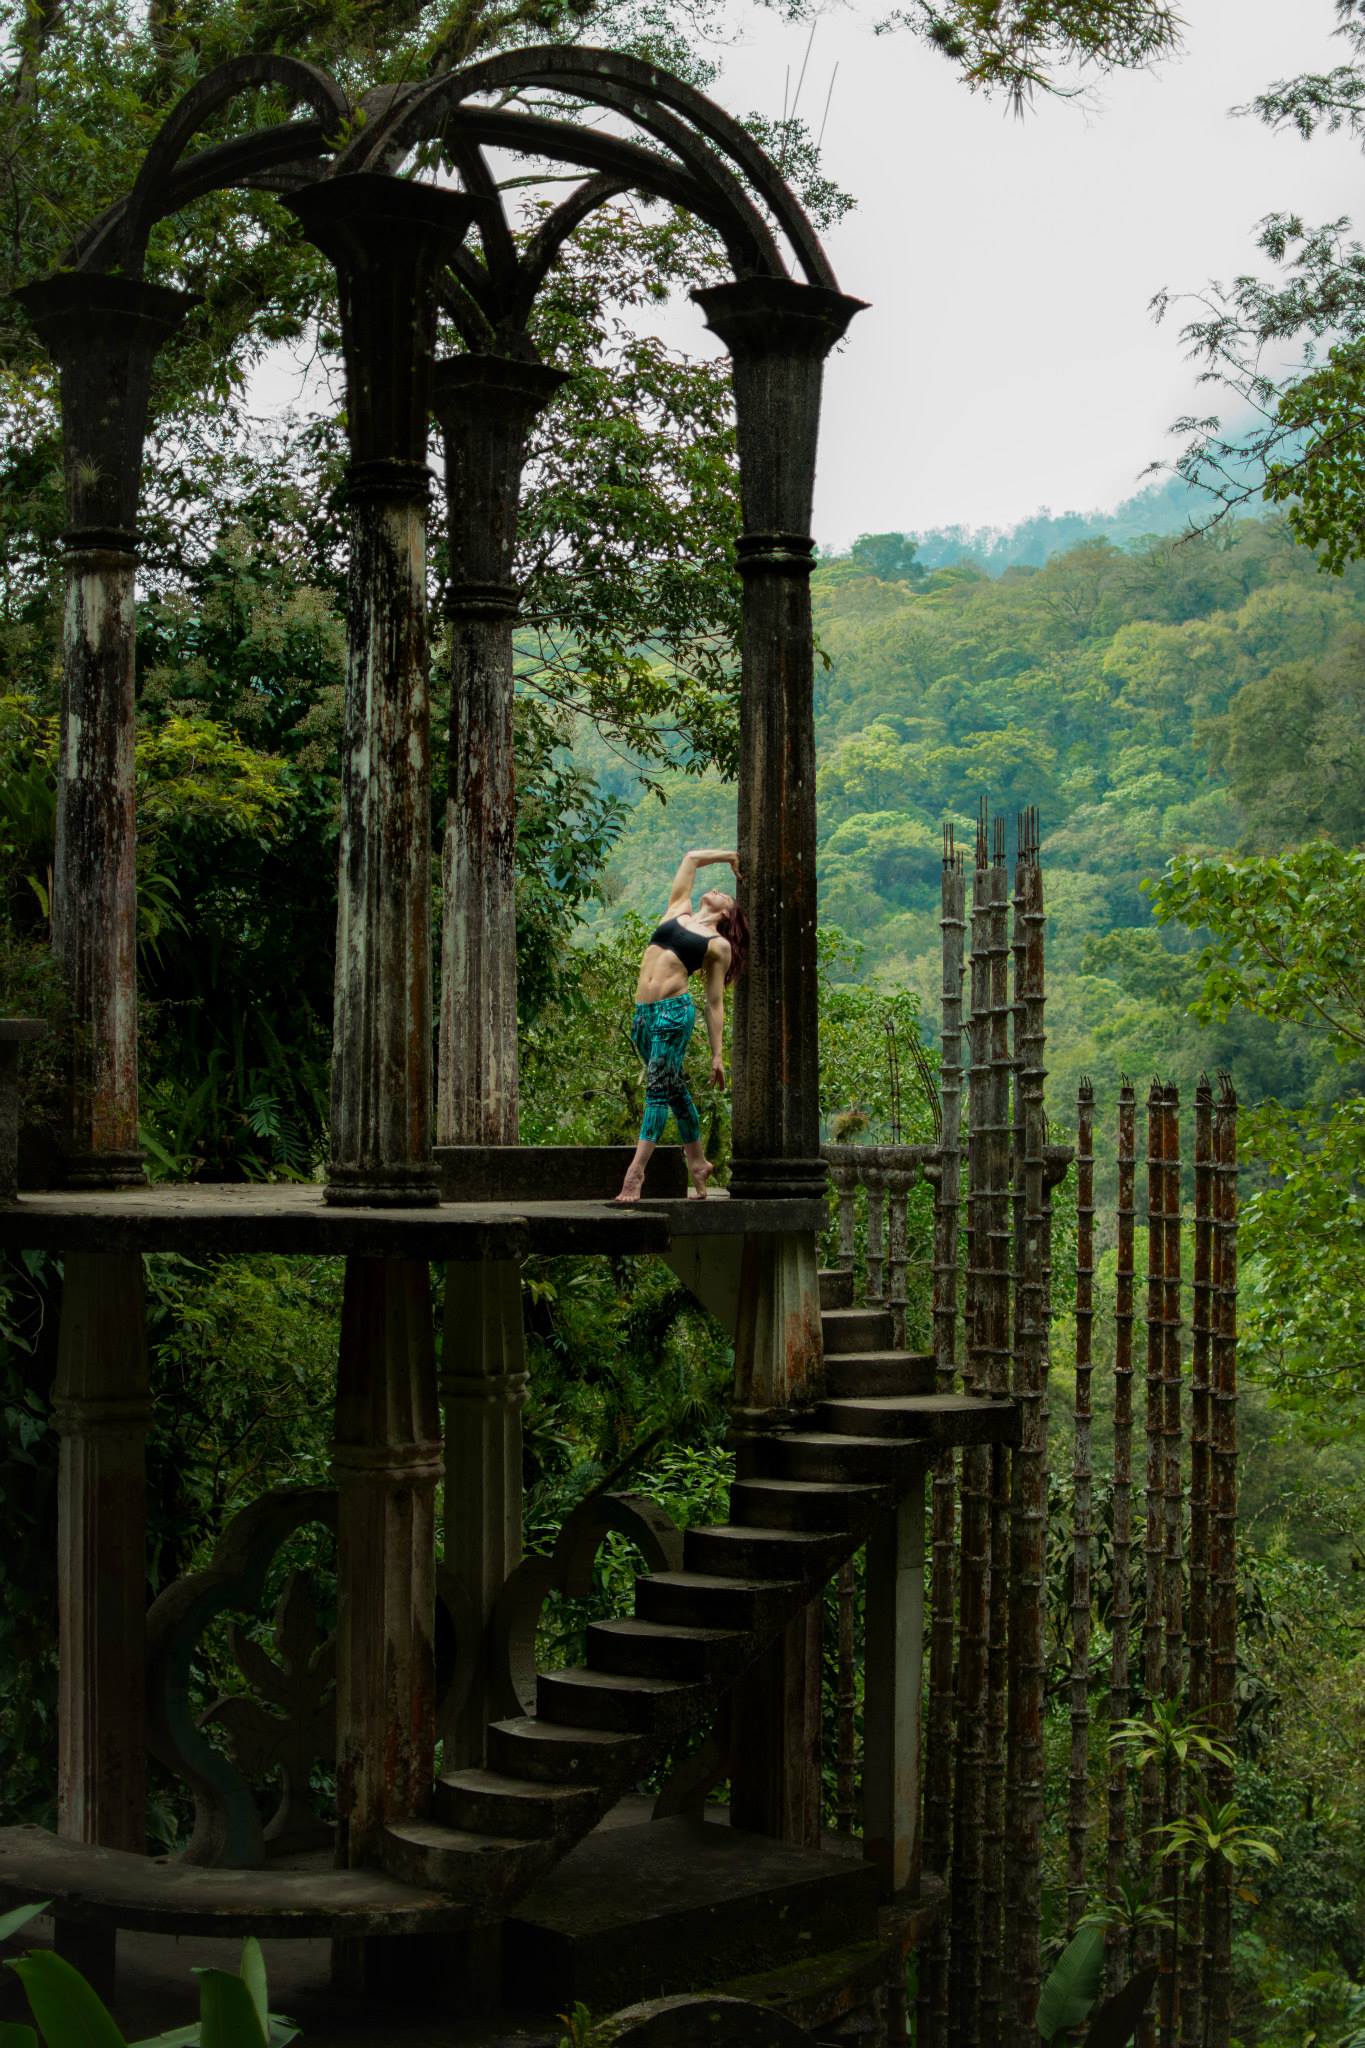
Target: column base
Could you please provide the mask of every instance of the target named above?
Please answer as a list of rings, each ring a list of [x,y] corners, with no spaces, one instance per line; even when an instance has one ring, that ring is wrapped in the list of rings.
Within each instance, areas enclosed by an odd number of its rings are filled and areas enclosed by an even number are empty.
[[[333,1165],[323,1192],[324,1203],[331,1206],[380,1207],[434,1207],[440,1204],[441,1196],[438,1172],[434,1163],[385,1168],[380,1166],[351,1168]]]
[[[143,1153],[139,1150],[95,1153],[67,1153],[62,1156],[60,1170],[62,1184],[69,1188],[105,1188],[123,1186],[142,1186],[147,1184]]]
[[[809,1199],[825,1195],[828,1182],[828,1171],[825,1160],[817,1156],[813,1158],[736,1158],[731,1166],[730,1193],[733,1198],[768,1199]]]

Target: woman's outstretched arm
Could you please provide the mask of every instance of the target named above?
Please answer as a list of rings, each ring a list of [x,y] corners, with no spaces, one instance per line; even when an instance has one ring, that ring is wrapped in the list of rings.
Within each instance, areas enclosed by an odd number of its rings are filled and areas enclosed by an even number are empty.
[[[690,851],[684,855],[672,883],[669,901],[669,908],[682,900],[690,904],[695,884],[697,868],[720,863],[729,864],[738,874],[737,853],[733,850],[702,849]]]

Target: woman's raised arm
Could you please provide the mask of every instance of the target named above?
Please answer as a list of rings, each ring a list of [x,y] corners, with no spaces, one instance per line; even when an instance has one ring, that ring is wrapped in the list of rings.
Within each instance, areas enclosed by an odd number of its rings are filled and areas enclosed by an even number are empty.
[[[738,874],[737,853],[733,850],[700,849],[690,851],[684,855],[671,885],[669,908],[682,900],[690,904],[695,883],[697,869],[703,866],[722,863],[728,864]]]

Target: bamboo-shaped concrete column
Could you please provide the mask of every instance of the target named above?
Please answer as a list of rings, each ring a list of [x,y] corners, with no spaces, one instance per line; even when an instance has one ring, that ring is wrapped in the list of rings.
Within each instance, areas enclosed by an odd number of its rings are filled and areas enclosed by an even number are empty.
[[[327,1199],[345,1204],[430,1205],[438,1199],[430,1129],[430,915],[431,827],[425,566],[427,464],[436,267],[457,242],[471,214],[468,199],[373,173],[322,180],[290,199],[309,237],[333,260],[338,273],[350,436],[351,555],[332,1095],[333,1153]],[[423,1812],[430,1794],[434,1749],[434,1525],[440,1455],[428,1273],[425,1261],[353,1257],[347,1264],[334,1451],[338,1486],[338,1862],[355,1867],[376,1860],[385,1823]]]
[[[450,720],[442,862],[443,885],[436,1132],[440,1146],[516,1144],[519,1139],[515,888],[514,631],[520,600],[513,573],[520,489],[529,430],[565,375],[533,360],[485,354],[452,358],[436,366],[432,406],[443,436],[450,569],[446,600],[450,642]],[[497,1595],[522,1554],[521,1418],[526,1382],[519,1271],[512,1261],[448,1266],[440,1392],[445,1413],[445,1560],[481,1633],[476,1673],[446,1740],[451,1763],[481,1765],[490,1710],[486,1635]]]
[[[988,1394],[1001,1400],[1010,1394],[1012,1254],[1010,1104],[1016,1065],[1011,1044],[1010,909],[1003,819],[994,824],[994,858],[989,872],[987,1072],[984,1133],[987,1180],[984,1206],[984,1312],[978,1348]],[[987,1710],[982,1864],[981,2031],[983,2043],[999,2036],[1003,1997],[1002,1954],[1009,1955],[1006,1880],[1006,1795],[1009,1689],[1009,1595],[1011,1580],[1011,1453],[997,1443],[989,1451],[990,1531]]]
[[[1076,1930],[1087,1902],[1086,1852],[1089,1829],[1089,1695],[1092,1591],[1091,1460],[1094,1234],[1093,1092],[1089,1079],[1083,1079],[1077,1097],[1077,1214],[1073,1471],[1074,1520],[1072,1576],[1071,1752],[1070,1756],[1067,1888],[1069,1929]]]
[[[1237,1096],[1224,1074],[1213,1113],[1213,1161],[1212,1324],[1210,1353],[1211,1447],[1210,1536],[1210,1670],[1209,1721],[1219,1740],[1231,1747],[1236,1733],[1237,1593],[1236,1571],[1237,1467],[1237,1109]],[[1207,2048],[1229,2048],[1231,2037],[1232,1979],[1232,1870],[1226,1862],[1211,1861],[1205,1875],[1205,1919],[1207,1943],[1206,2032]],[[1219,1804],[1232,1796],[1232,1773],[1217,1763],[1208,1772],[1210,1797]]]
[[[1010,1911],[1006,1920],[1006,1952],[1011,1972],[1015,2018],[1011,2039],[1030,2040],[1041,1979],[1041,1873],[1044,1796],[1044,1619],[1047,1504],[1048,1210],[1050,1187],[1044,1095],[1045,916],[1036,814],[1029,812],[1021,833],[1017,882],[1021,933],[1017,980],[1022,1153],[1016,1165],[1025,1189],[1017,1295],[1016,1396],[1020,1404],[1020,1442],[1014,1458],[1010,1592],[1009,1862],[1011,1873]]]
[[[1132,1538],[1132,1415],[1136,1137],[1135,1090],[1125,1076],[1119,1095],[1117,1164],[1113,1482],[1113,1542],[1110,1682],[1108,1716],[1111,1732],[1130,1714],[1131,1562]],[[1117,1900],[1126,1869],[1128,1837],[1128,1768],[1122,1744],[1110,1749],[1107,1795],[1107,1839],[1106,1884],[1108,1896]],[[1106,1982],[1113,1991],[1124,1978],[1128,1959],[1124,1937],[1115,1929],[1108,1939]]]
[[[1211,1084],[1205,1074],[1196,1088],[1194,1131],[1194,1215],[1191,1384],[1189,1583],[1188,1602],[1188,1707],[1191,1718],[1204,1716],[1209,1706],[1210,1416],[1210,1353],[1212,1330],[1213,1153],[1213,1102]],[[1181,1919],[1180,2025],[1183,2048],[1204,2048],[1204,1895],[1201,1888],[1187,1884]]]
[[[960,1454],[959,1625],[956,1685],[950,1920],[949,2040],[953,2048],[977,2048],[980,2038],[980,1971],[990,1559],[989,1485],[991,1456],[986,1446],[968,1445]],[[977,832],[972,889],[970,969],[968,1111],[968,1260],[966,1282],[966,1390],[985,1397],[988,1377],[981,1355],[987,1276],[989,1181],[985,1133],[989,1051],[989,975],[991,871],[984,816]]]
[[[961,1184],[962,996],[966,880],[950,827],[945,827],[941,899],[941,1018],[940,1098],[942,1123],[939,1150],[926,1169],[935,1189],[933,1295],[933,1333],[936,1389],[941,1395],[954,1392],[957,1360],[958,1236]],[[935,1460],[932,1495],[932,1547],[929,1718],[926,1732],[923,1855],[925,1870],[940,1879],[946,1877],[951,1836],[953,1781],[952,1758],[956,1503],[953,1452],[947,1449]],[[919,2037],[931,2048],[945,2048],[947,2036],[947,1949],[945,1916],[938,1915],[930,1935],[919,1994]]]
[[[135,526],[153,361],[192,303],[187,296],[126,277],[72,273],[29,286],[17,295],[60,370],[67,501],[62,692],[52,904],[53,941],[63,975],[74,1035],[63,1138],[65,1178],[78,1186],[114,1186],[143,1180],[138,1134],[134,760]],[[145,1849],[144,1627],[146,1592],[144,1460],[149,1408],[141,1257],[82,1253],[66,1258],[55,1392],[60,1448],[58,1520],[59,1718],[58,1827],[64,1836],[140,1853]],[[86,1946],[82,1960],[101,1977],[112,1962],[112,1939]]]
[[[733,1029],[734,1196],[819,1196],[826,1185],[819,1138],[816,948],[814,657],[809,583],[815,547],[810,532],[823,363],[862,303],[830,289],[773,277],[753,277],[698,292],[698,301],[732,358],[743,525],[737,551],[742,597],[739,811],[740,891],[755,935],[751,964],[736,992]],[[737,1754],[733,1812],[736,1821],[803,1845],[819,1839],[819,1611],[813,1602],[736,1696]],[[736,1424],[742,1438],[819,1385],[821,1340],[814,1233],[773,1230],[745,1240],[735,1365]]]

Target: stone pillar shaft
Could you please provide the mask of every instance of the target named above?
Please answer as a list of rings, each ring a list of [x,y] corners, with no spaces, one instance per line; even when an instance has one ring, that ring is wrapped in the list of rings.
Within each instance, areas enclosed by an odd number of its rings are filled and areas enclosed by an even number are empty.
[[[63,1142],[66,1180],[95,1187],[143,1180],[138,1130],[134,762],[135,528],[152,367],[156,353],[194,302],[189,296],[128,278],[73,272],[30,285],[16,294],[59,368],[66,477],[67,515],[62,697],[51,918],[54,948],[62,966],[73,1029],[72,1067]]]
[[[739,800],[740,893],[754,930],[751,963],[736,992],[734,1024],[733,1195],[818,1193],[826,1176],[819,1148],[816,958],[815,769],[812,632],[809,582],[814,557],[810,529],[823,362],[861,303],[832,291],[783,279],[752,278],[695,294],[732,356],[744,531],[737,551],[743,598]]]
[[[350,436],[351,559],[331,1104],[332,1156],[326,1198],[333,1203],[433,1204],[439,1199],[431,1143],[430,891],[431,857],[430,772],[425,573],[426,451],[435,327],[435,268],[461,237],[472,210],[466,197],[363,172],[324,180],[289,197],[306,233],[334,262],[338,276]]]
[[[60,1441],[58,1511],[58,1828],[68,1838],[141,1853],[145,1850],[144,1624],[147,1601],[144,1453],[150,1414],[142,1262],[138,1254],[69,1253],[66,1258],[54,1401]]]
[[[337,1754],[337,1864],[352,1867],[377,1864],[384,1824],[423,1814],[429,1803],[433,1778],[435,1731],[435,1497],[440,1461],[429,1273],[425,1262],[352,1258],[346,1264],[334,1455],[338,1495]]]
[[[458,1645],[460,1654],[476,1656],[474,1676],[446,1738],[448,1760],[459,1767],[483,1764],[487,1723],[495,1712],[490,1673],[490,1627],[496,1599],[522,1554],[522,1419],[527,1383],[519,1266],[513,1261],[488,1261],[477,1265],[451,1262],[447,1270],[440,1393],[446,1421],[444,1511],[445,1563],[464,1594],[462,1606],[478,1632],[475,1643]]]
[[[516,809],[513,712],[513,636],[519,600],[513,573],[520,485],[529,428],[563,381],[563,374],[536,362],[470,354],[438,365],[432,402],[444,439],[450,563],[451,704],[443,857],[443,909],[439,1022],[437,1138],[439,1144],[515,1144],[518,1138],[515,880]]]
[[[903,1892],[919,1871],[920,1732],[924,1612],[924,1487],[922,1475],[891,1512],[880,1518],[867,1545],[866,1561],[863,1828],[864,1856],[880,1867],[889,1892]]]

